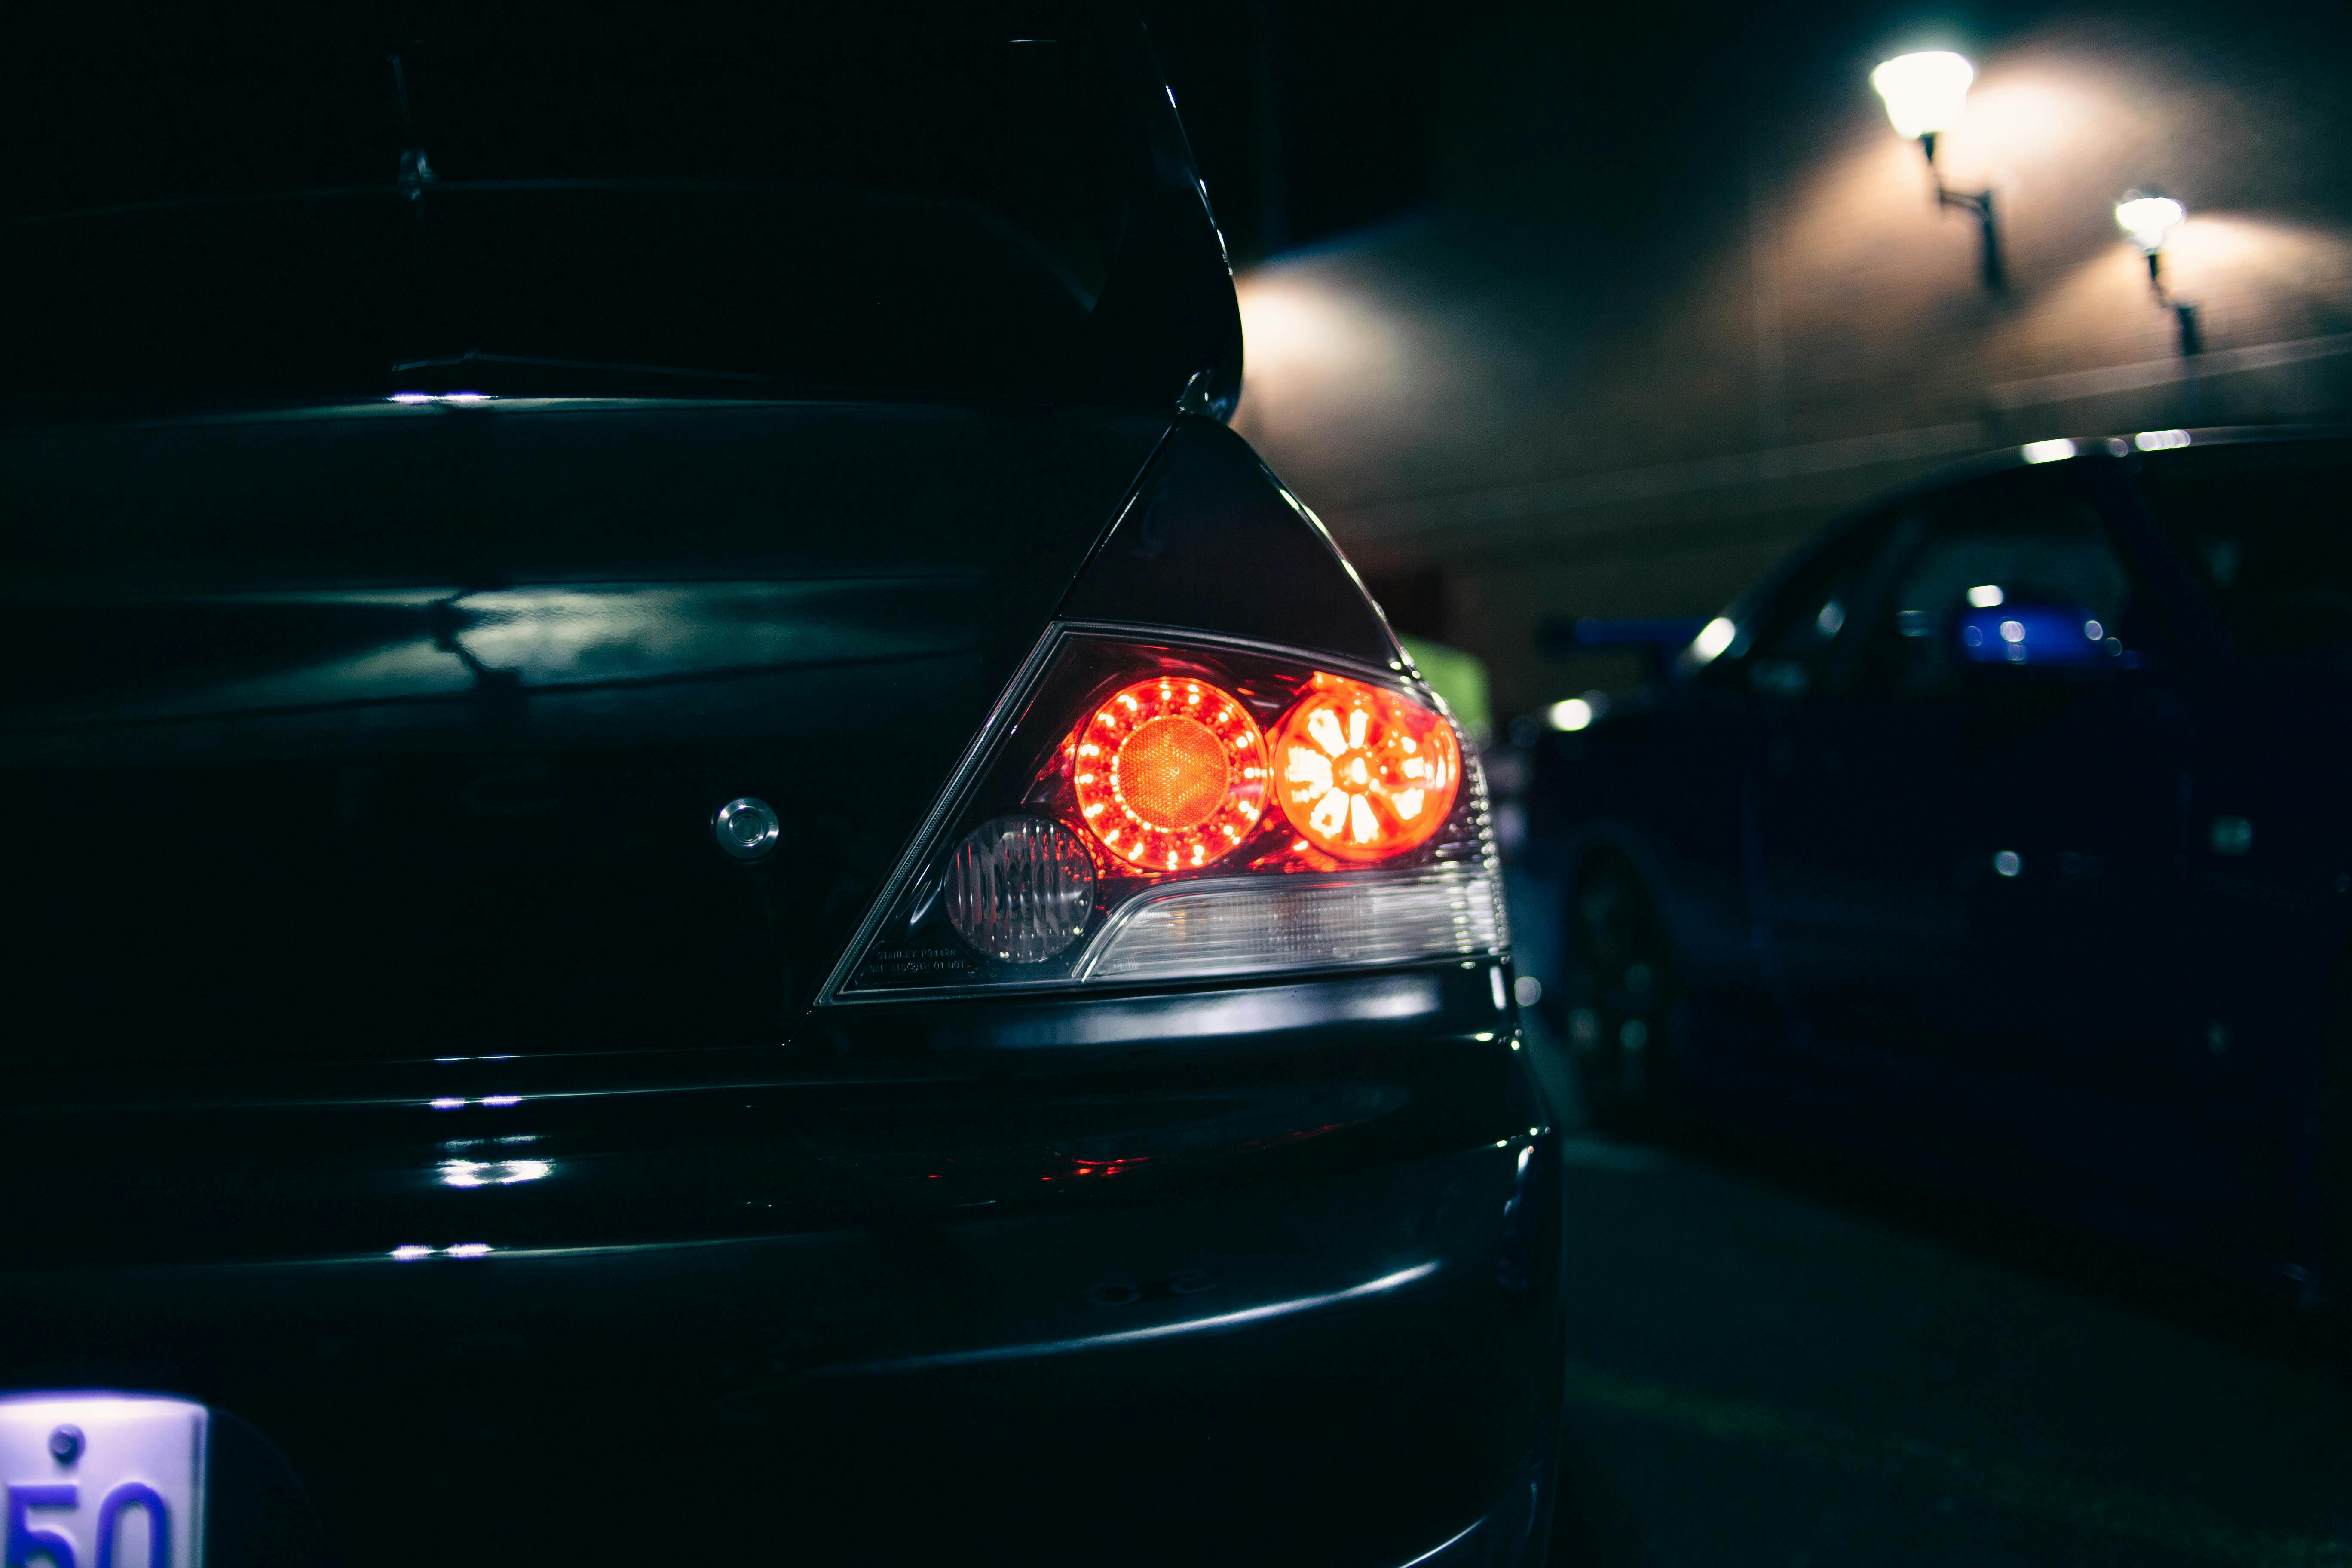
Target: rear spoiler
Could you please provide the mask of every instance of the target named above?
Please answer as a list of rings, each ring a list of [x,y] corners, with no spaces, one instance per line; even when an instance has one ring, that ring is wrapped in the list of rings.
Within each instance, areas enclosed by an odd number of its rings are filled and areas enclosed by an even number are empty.
[[[1696,638],[1707,621],[1704,617],[1596,618],[1547,617],[1538,626],[1537,640],[1539,651],[1549,658],[1564,658],[1580,654],[1628,650],[1643,656],[1644,677],[1654,678],[1662,674],[1667,663]]]

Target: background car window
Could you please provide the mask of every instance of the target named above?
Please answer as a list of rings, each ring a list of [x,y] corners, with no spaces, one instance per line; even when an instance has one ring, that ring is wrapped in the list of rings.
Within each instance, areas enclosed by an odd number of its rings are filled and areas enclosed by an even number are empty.
[[[1853,613],[1856,598],[1872,562],[1887,535],[1892,517],[1881,514],[1831,539],[1823,548],[1797,569],[1760,612],[1746,654],[1738,661],[1738,683],[1759,695],[1785,700],[1801,699],[1817,689],[1831,652]]]
[[[2191,447],[2150,455],[2139,477],[2140,489],[2155,515],[2216,605],[2230,634],[2244,651],[2260,658],[2290,657],[2352,646],[2352,442],[2324,441]]]
[[[1900,700],[1937,698],[1957,691],[1963,668],[1978,663],[2128,667],[2139,664],[2147,637],[2131,576],[2091,505],[2063,473],[2025,470],[1998,474],[1937,493],[1920,502],[1922,534],[1874,608],[1859,650],[1854,682],[1857,694]]]

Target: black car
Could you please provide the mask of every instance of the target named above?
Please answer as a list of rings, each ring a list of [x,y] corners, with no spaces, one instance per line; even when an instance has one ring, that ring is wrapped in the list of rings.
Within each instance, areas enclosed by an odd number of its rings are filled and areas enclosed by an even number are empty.
[[[1169,94],[1137,22],[1114,8],[962,5],[727,18],[450,14],[378,35],[343,20],[183,18],[14,39],[6,104],[24,137],[7,242],[5,795],[7,1219],[0,1258],[0,1479],[11,1567],[615,1561],[1536,1563],[1546,1549],[1559,1406],[1559,1210],[1550,1120],[1521,1052],[1499,879],[1478,761],[1313,516],[1223,424],[1241,384],[1233,279]]]
[[[1692,1113],[1901,1166],[1956,1191],[2045,1210],[2315,1297],[2352,1287],[2352,836],[2343,806],[2352,731],[2352,438],[2342,430],[2150,430],[2130,437],[2035,442],[1943,474],[1837,525],[1697,636],[1665,681],[1585,728],[1544,742],[1534,816],[1565,902],[1560,1012],[1596,1112],[1619,1129],[1656,1131]]]

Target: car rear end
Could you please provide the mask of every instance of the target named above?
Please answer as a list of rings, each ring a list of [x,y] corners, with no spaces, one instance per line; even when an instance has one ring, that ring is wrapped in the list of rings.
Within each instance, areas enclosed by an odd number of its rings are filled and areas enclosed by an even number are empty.
[[[1507,938],[1476,761],[1308,519],[1221,426],[1187,419],[1161,437],[1101,420],[1095,498],[1059,497],[1064,593],[905,529],[895,575],[508,587],[413,607],[387,588],[40,599],[18,621],[49,648],[180,649],[72,669],[11,727],[10,1145],[21,1177],[5,1290],[7,1386],[52,1397],[94,1388],[172,1396],[259,1436],[206,1480],[212,1562],[248,1559],[235,1498],[307,1499],[319,1538],[346,1561],[552,1560],[625,1532],[702,1552],[787,1539],[803,1560],[1116,1550],[1123,1557],[1402,1563],[1472,1527],[1524,1544],[1536,1526],[1554,1415],[1557,1214],[1547,1128],[1509,1008]],[[782,439],[843,433],[809,410],[394,410],[386,464],[414,469],[454,416],[472,441],[528,449],[551,424],[607,450],[644,420],[693,442],[728,418]],[[1213,582],[1227,558],[1281,571],[1171,624],[1165,592]],[[156,435],[46,437],[66,473]],[[779,827],[750,855],[713,818],[755,802]],[[26,1527],[96,1530],[91,1513],[33,1502]],[[55,1462],[8,1485],[70,1485],[78,1469]],[[890,445],[908,490],[919,445],[899,426]],[[1150,453],[1129,499],[1115,458]],[[217,462],[219,429],[180,434]]]
[[[29,222],[10,252],[58,304],[20,348],[57,371],[58,407],[12,394],[0,792],[7,800],[5,1129],[17,1200],[0,1272],[0,1475],[12,1564],[510,1562],[764,1553],[801,1561],[1535,1562],[1546,1534],[1559,1381],[1557,1166],[1510,1004],[1509,941],[1476,752],[1412,668],[1316,520],[1215,419],[1239,378],[1230,290],[1196,187],[1141,156],[1102,276],[1032,290],[1036,363],[908,351],[912,383],[833,395],[783,347],[722,363],[725,337],[644,317],[636,347],[542,330],[497,277],[455,269],[460,250],[624,234],[669,202],[751,268],[790,212],[758,193],[450,184]],[[285,233],[355,268],[395,239],[438,268],[425,295],[351,285],[348,320],[307,296],[253,342],[160,309],[110,363],[74,347],[143,244],[161,288],[211,292],[268,321],[223,279],[271,264]],[[1097,31],[1068,79],[1113,102],[1139,57]],[[1181,152],[1181,131],[1146,97],[1137,145]],[[550,289],[596,286],[549,250]]]

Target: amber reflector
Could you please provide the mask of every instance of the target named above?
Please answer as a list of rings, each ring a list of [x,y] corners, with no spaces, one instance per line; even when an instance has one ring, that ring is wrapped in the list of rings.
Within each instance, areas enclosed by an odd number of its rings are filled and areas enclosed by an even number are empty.
[[[1354,860],[1378,860],[1420,845],[1434,834],[1450,812],[1459,786],[1462,756],[1451,725],[1443,716],[1397,693],[1360,681],[1318,672],[1307,690],[1276,728],[1272,743],[1277,797],[1283,814],[1306,840],[1333,856]]]
[[[1156,873],[1201,868],[1230,853],[1254,829],[1263,814],[1267,775],[1264,737],[1244,707],[1229,693],[1198,679],[1171,675],[1130,685],[1108,697],[1072,738],[1072,780],[1077,805],[1087,825],[1112,855],[1139,871]]]

